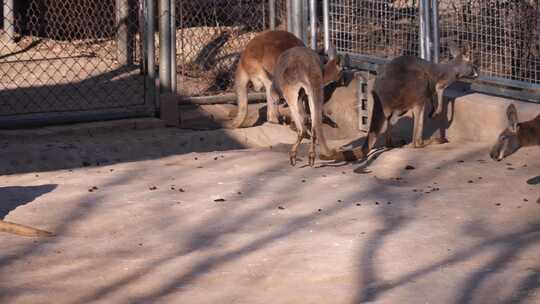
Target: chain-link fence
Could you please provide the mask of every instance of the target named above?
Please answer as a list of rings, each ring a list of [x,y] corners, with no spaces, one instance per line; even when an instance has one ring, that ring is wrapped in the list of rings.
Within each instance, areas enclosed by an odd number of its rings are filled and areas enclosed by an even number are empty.
[[[197,96],[214,95],[232,91],[235,71],[241,52],[249,41],[261,31],[269,29],[270,21],[269,0],[246,0],[242,1],[222,0],[202,0],[198,1],[176,0],[176,38],[177,82],[178,93],[184,96]],[[275,1],[276,9],[276,29],[286,29],[286,0],[281,0]]]
[[[392,1],[384,0],[344,0],[342,1],[329,1],[329,28],[330,40],[335,44],[337,51],[384,59],[388,59],[403,54],[418,55],[419,32],[418,9],[418,3],[414,0],[409,1],[403,0]]]
[[[65,113],[79,111],[119,110],[124,111],[134,108],[148,108],[145,102],[145,82],[140,70],[141,58],[139,48],[140,39],[138,22],[140,13],[138,0],[75,0],[71,1],[55,0],[26,0],[22,1],[4,0],[1,13],[0,50],[0,118],[29,114]]]
[[[455,41],[462,44],[467,44],[472,47],[474,58],[484,76],[495,78],[507,83],[517,85],[537,84],[537,88],[540,89],[540,0],[502,1],[461,0],[457,1],[441,0],[439,4],[440,34],[441,46],[445,45],[450,41]],[[442,47],[442,58],[448,58],[448,52]]]
[[[439,58],[443,61],[448,60],[448,43],[451,41],[459,45],[472,47],[473,57],[481,73],[478,84],[485,83],[499,87],[510,87],[516,89],[504,94],[540,101],[540,34],[540,0],[499,1],[489,0],[435,0],[337,0],[328,2],[328,31],[331,41],[336,44],[338,51],[349,53],[355,62],[362,64],[369,61],[368,66],[372,67],[396,56],[405,54],[421,56],[419,40],[426,41],[427,48],[439,47]],[[422,34],[421,27],[420,2],[427,7],[425,19],[432,33]],[[490,89],[483,86],[488,92],[502,93],[499,88]],[[431,36],[437,30],[438,36]]]

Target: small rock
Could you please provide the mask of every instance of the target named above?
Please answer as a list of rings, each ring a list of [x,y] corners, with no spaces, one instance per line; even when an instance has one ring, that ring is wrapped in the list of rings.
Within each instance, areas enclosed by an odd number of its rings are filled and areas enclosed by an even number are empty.
[[[471,184],[475,182],[472,180],[468,180],[468,183],[472,183]]]
[[[94,190],[98,190],[98,187],[97,186],[93,186],[92,189]]]
[[[407,165],[405,168],[405,170],[414,170],[415,168],[415,167],[411,165]]]
[[[393,203],[390,201],[386,203],[389,205],[391,205]]]
[[[515,170],[515,168],[511,167],[507,167],[507,170]]]
[[[460,163],[464,163],[464,160],[459,160],[456,162]]]
[[[280,210],[284,210],[286,208],[282,206],[278,206],[279,211]]]
[[[152,191],[157,189],[157,187],[156,186],[152,186],[148,189],[151,190],[152,190]]]
[[[304,183],[307,181],[304,179],[302,179],[301,182]]]
[[[194,160],[198,160],[198,157],[194,157]]]
[[[507,166],[512,166],[512,163],[506,163]]]
[[[242,192],[238,191],[237,193],[238,195],[242,195]]]
[[[225,202],[225,199],[221,198],[217,198],[219,199],[214,199],[214,202]]]
[[[528,202],[528,199],[526,198],[523,199],[524,202]]]
[[[322,208],[321,210],[319,207],[318,212],[322,212]]]
[[[478,180],[480,180],[484,178],[480,176],[479,178],[478,176]]]
[[[338,199],[337,202],[340,203],[343,201],[340,199]]]
[[[494,205],[498,206],[501,206],[501,203],[497,203]]]
[[[199,167],[196,167],[200,169],[204,167],[202,166],[198,166]]]
[[[361,204],[360,203],[356,203],[356,206],[361,206]]]
[[[143,243],[139,243],[138,245],[141,246],[143,246]]]
[[[539,197],[536,203],[539,204],[540,204],[540,199]]]
[[[379,205],[379,201],[378,203],[376,200],[375,205]]]
[[[218,157],[214,157],[214,160],[218,160]]]
[[[110,169],[110,172],[113,172],[114,170],[115,169]]]
[[[179,188],[178,191],[181,192],[185,192],[185,190],[183,188]]]
[[[347,173],[345,171],[341,171],[343,172],[341,173],[345,175]]]

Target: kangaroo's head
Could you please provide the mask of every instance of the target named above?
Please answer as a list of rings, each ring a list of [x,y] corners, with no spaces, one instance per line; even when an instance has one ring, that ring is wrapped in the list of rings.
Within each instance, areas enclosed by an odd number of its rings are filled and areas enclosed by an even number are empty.
[[[490,154],[491,158],[495,160],[500,161],[506,157],[514,153],[521,147],[521,143],[518,136],[519,128],[517,111],[515,106],[512,104],[508,106],[507,111],[508,126],[499,136],[496,143],[492,148]]]
[[[323,71],[323,81],[325,86],[333,82],[338,82],[342,80],[342,74],[346,60],[345,61],[345,56],[339,55],[333,45],[331,45],[328,50],[328,59],[324,66]]]
[[[456,67],[457,75],[457,79],[464,78],[469,78],[473,79],[478,77],[478,72],[476,66],[475,66],[471,57],[471,51],[468,45],[461,49],[457,47],[454,43],[450,43],[449,48],[452,58],[451,63]]]

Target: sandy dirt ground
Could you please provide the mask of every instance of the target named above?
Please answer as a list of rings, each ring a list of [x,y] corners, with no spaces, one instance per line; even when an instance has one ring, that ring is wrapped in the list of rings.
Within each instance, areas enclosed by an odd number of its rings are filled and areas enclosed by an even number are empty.
[[[0,234],[0,303],[405,303],[540,303],[540,149],[527,148],[499,163],[489,159],[487,143],[456,142],[422,149],[396,149],[375,153],[377,157],[363,163],[326,163],[318,161],[315,168],[307,167],[305,156],[294,169],[288,164],[287,146],[267,148],[254,146],[245,150],[230,133],[201,133],[172,129],[108,132],[91,136],[52,136],[35,139],[1,140],[0,213],[4,219],[53,231],[57,237],[38,239]]]

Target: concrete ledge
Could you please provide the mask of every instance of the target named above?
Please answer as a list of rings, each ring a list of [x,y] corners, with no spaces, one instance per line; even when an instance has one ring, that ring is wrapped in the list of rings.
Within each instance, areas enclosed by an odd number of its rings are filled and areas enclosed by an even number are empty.
[[[473,93],[457,97],[458,93],[454,91],[450,91],[446,94],[450,102],[448,106],[448,118],[450,122],[450,126],[447,131],[448,138],[451,140],[461,140],[484,141],[490,142],[495,141],[501,131],[507,127],[506,108],[513,103],[518,108],[519,121],[525,121],[533,118],[540,113],[540,104],[519,101],[477,93]]]

